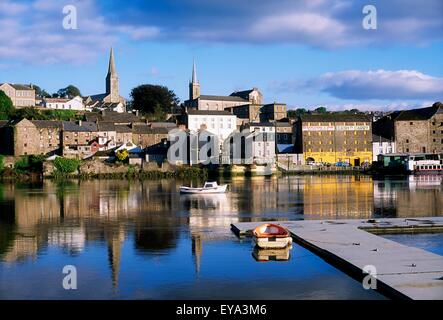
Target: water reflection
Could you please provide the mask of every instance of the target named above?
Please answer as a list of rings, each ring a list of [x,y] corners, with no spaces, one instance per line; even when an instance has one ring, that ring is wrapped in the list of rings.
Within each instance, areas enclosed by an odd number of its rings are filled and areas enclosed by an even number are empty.
[[[231,192],[219,195],[179,195],[178,187],[189,182],[170,180],[148,181],[72,181],[61,183],[46,180],[39,185],[19,184],[0,184],[0,265],[35,261],[48,250],[56,248],[69,257],[83,256],[87,248],[93,244],[102,244],[106,250],[113,287],[118,288],[122,259],[122,248],[127,243],[132,244],[136,257],[150,259],[154,256],[165,256],[180,249],[180,239],[188,238],[190,243],[188,251],[192,258],[195,274],[200,274],[202,267],[202,258],[205,242],[230,238],[229,223],[241,221],[316,219],[369,218],[374,216],[406,217],[431,216],[443,216],[442,176],[423,176],[392,180],[373,180],[368,176],[294,176],[290,177],[260,177],[252,178],[238,177],[220,183],[229,183]]]

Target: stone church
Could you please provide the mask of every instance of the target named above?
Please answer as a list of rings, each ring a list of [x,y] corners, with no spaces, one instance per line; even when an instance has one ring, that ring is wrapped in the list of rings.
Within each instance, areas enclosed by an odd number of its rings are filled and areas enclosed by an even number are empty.
[[[106,78],[106,92],[102,94],[93,95],[84,98],[84,102],[87,107],[92,109],[105,110],[110,110],[122,113],[122,112],[126,112],[126,102],[125,98],[119,95],[119,80],[115,65],[114,54],[113,48],[111,48],[109,61],[108,72]]]
[[[230,108],[240,106],[253,104],[254,105],[262,105],[263,101],[262,93],[256,88],[244,91],[234,92],[227,96],[217,95],[202,95],[200,91],[200,84],[197,78],[197,74],[195,60],[193,64],[192,79],[189,84],[189,100],[184,101],[187,108],[199,110],[221,111],[225,111],[226,108]]]

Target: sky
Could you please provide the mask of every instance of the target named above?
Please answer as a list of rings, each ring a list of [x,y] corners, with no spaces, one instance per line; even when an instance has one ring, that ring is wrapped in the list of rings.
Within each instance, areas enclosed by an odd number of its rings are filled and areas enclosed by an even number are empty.
[[[429,106],[436,101],[443,101],[443,0],[304,0],[125,0],[0,0],[0,82],[36,84],[52,93],[71,84],[79,87],[83,95],[104,93],[110,46],[114,48],[121,95],[129,99],[131,89],[140,84],[158,84],[167,86],[183,101],[188,98],[188,84],[195,58],[202,94],[228,95],[234,91],[258,87],[264,95],[265,102],[285,102],[289,109],[301,107],[311,109],[322,105],[333,111],[356,108],[363,110],[395,110]],[[362,11],[367,4],[376,9],[376,18],[369,19],[375,12]],[[372,29],[364,28],[364,21],[369,22]]]

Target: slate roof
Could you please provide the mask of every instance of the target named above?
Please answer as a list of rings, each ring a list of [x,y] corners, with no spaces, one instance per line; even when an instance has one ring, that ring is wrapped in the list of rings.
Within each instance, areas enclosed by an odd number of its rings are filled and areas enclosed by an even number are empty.
[[[93,132],[97,130],[97,129],[95,125],[90,123],[86,123],[86,124],[82,122],[81,126],[78,124],[74,122],[68,121],[63,121],[63,130],[67,132]]]
[[[30,91],[35,90],[30,87],[30,86],[19,84],[13,84],[7,83],[15,89],[17,90],[26,91]],[[6,83],[0,83],[0,86],[4,84]]]
[[[169,131],[168,128],[152,128],[147,125],[134,125],[132,129],[132,132],[136,134],[168,134]]]
[[[429,119],[435,114],[439,111],[439,107],[437,103],[430,107],[417,109],[407,110],[401,111],[395,119],[397,121],[404,121],[423,120],[427,120]]]
[[[46,128],[54,128],[61,129],[62,127],[62,122],[60,121],[42,120],[30,120],[30,122],[34,124],[37,128],[41,129]]]
[[[104,110],[105,111],[97,112],[89,112],[85,113],[85,117],[87,121],[100,122],[111,122],[116,124],[138,122],[143,122],[143,120],[135,115],[131,113],[119,113],[114,111]]]
[[[202,95],[198,98],[201,100],[205,100],[224,101],[231,101],[242,102],[246,102],[249,101],[245,99],[238,96],[227,96],[209,95]]]

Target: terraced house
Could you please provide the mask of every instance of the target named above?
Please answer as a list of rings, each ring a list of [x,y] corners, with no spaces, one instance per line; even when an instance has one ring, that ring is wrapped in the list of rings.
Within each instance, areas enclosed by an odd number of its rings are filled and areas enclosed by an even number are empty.
[[[358,166],[365,162],[370,163],[372,160],[372,121],[369,116],[357,114],[353,115],[330,113],[332,114],[302,115],[295,124],[296,142],[296,147],[297,153],[303,153],[306,162],[342,163],[347,163],[354,166]]]
[[[23,107],[32,107],[36,105],[35,90],[30,86],[23,85],[19,84],[12,84],[4,83],[0,85],[0,90],[4,91],[7,96],[11,99],[14,106],[18,108]]]

